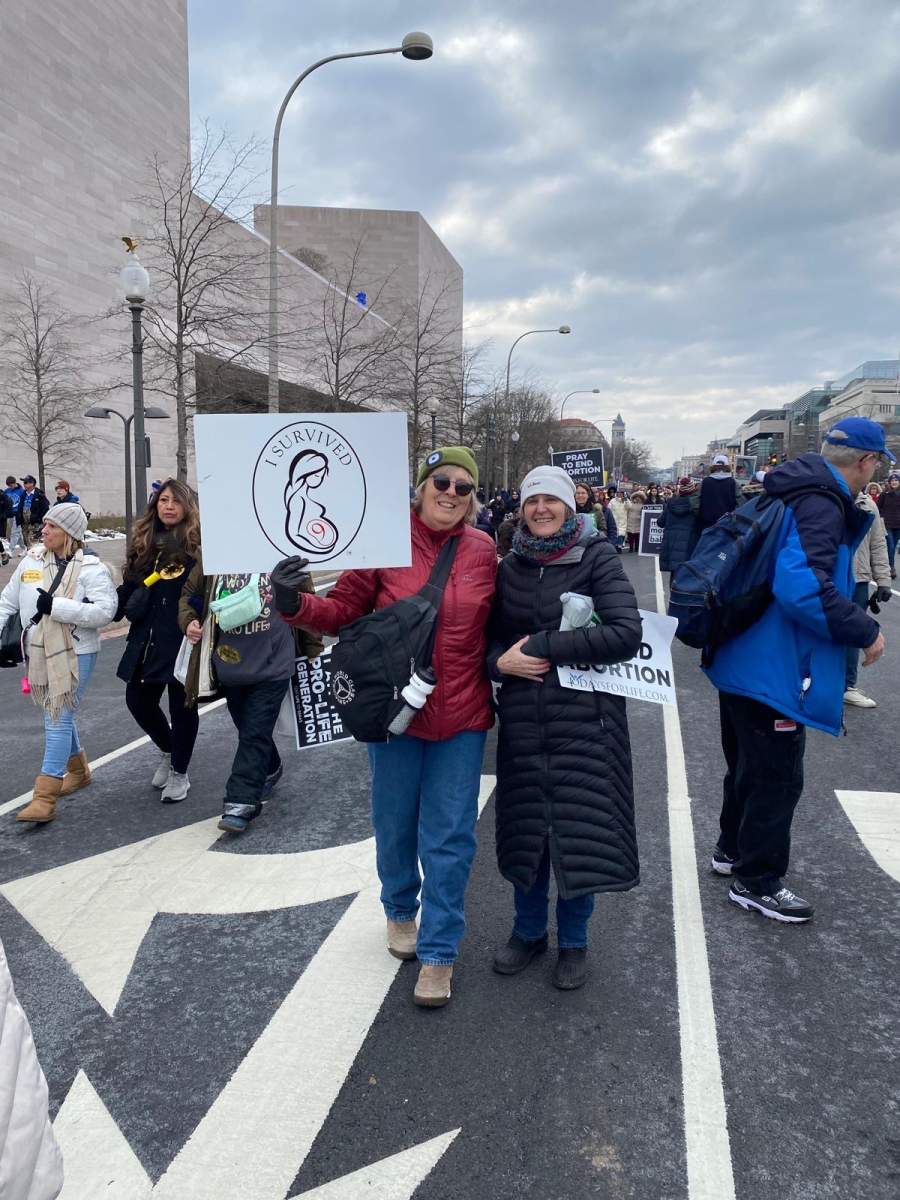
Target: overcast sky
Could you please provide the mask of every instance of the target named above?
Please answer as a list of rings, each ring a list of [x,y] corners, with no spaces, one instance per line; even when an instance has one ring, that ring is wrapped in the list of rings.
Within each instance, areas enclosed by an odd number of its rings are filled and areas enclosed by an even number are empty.
[[[732,432],[755,408],[778,405],[866,360],[900,354],[900,4],[876,0],[523,0],[499,4],[461,0],[328,0],[189,0],[192,116],[268,138],[288,84],[310,63],[330,53],[393,46],[410,30],[424,28],[435,41],[435,57],[424,64],[388,57],[326,65],[302,85],[293,99],[282,133],[281,195],[287,203],[419,210],[465,270],[466,312],[472,341],[491,336],[498,367],[515,337],[527,329],[570,323],[573,334],[531,336],[517,348],[513,370],[537,369],[558,394],[599,386],[602,395],[573,397],[566,412],[598,419],[622,411],[629,435],[651,441],[661,465]]]

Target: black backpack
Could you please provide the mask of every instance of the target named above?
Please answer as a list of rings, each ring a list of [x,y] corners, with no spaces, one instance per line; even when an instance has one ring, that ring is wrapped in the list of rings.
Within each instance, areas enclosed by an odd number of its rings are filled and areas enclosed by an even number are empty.
[[[399,600],[344,627],[331,653],[331,690],[345,726],[356,740],[362,742],[384,742],[388,740],[388,727],[406,704],[401,694],[416,669],[430,666],[437,626],[438,613],[460,538],[452,535],[442,547],[428,581],[419,592]]]

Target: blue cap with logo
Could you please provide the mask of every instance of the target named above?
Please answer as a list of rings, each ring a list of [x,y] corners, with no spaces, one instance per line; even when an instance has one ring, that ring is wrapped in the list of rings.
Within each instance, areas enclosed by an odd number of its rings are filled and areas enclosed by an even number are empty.
[[[842,445],[861,450],[885,455],[892,463],[897,461],[895,457],[887,448],[884,427],[879,423],[863,417],[845,417],[830,428],[824,439],[827,444]]]

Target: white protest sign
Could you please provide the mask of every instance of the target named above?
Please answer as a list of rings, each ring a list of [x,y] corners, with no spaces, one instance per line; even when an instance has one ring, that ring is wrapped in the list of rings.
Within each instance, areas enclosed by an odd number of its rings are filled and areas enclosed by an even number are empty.
[[[559,683],[567,689],[605,692],[623,697],[672,706],[677,706],[673,676],[671,645],[678,622],[674,617],[639,609],[643,624],[642,641],[637,655],[627,662],[610,665],[579,665],[558,667]]]
[[[407,566],[411,563],[406,415],[401,413],[369,413],[197,415],[194,424],[204,569],[207,573],[268,572],[282,558],[299,554],[309,559],[311,569]]]
[[[349,739],[353,736],[344,727],[340,710],[333,699],[331,691],[331,647],[311,661],[305,658],[297,658],[295,674],[291,681],[291,689],[297,750]]]

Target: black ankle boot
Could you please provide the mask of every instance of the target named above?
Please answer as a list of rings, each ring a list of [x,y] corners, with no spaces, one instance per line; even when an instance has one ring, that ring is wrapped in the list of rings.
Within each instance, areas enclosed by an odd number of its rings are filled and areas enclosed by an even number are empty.
[[[546,951],[548,944],[548,938],[546,934],[541,938],[535,941],[526,941],[512,934],[506,945],[495,954],[493,961],[493,970],[499,973],[509,975],[517,973],[525,969],[530,963],[534,957]]]
[[[552,980],[555,987],[564,990],[572,990],[582,987],[586,980],[587,974],[586,946],[577,948],[559,948],[558,957],[553,973]]]

